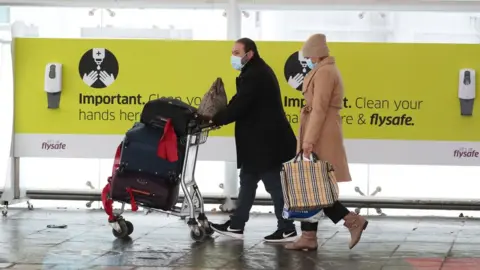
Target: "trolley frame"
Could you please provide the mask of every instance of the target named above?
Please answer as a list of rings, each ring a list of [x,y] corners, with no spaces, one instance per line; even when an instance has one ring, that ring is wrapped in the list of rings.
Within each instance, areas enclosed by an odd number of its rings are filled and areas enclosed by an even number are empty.
[[[146,207],[141,205],[145,210],[147,214],[154,211],[183,218],[188,218],[187,223],[191,231],[190,235],[193,240],[198,242],[203,241],[205,237],[213,234],[210,224],[205,214],[204,201],[201,193],[195,179],[195,172],[199,146],[206,142],[210,131],[218,128],[211,123],[200,125],[193,121],[190,125],[186,136],[180,139],[180,143],[185,145],[185,152],[180,179],[181,188],[184,194],[184,199],[181,207],[174,206],[172,210],[167,211],[159,209]],[[126,202],[120,202],[122,207],[118,210],[114,210],[115,221],[110,222],[113,234],[119,238],[128,237],[133,231],[133,224],[125,220],[122,215],[125,211]]]

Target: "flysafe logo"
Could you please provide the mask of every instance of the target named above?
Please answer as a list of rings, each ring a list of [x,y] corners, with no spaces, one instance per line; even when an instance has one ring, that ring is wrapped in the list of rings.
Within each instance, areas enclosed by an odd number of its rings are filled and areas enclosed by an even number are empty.
[[[453,151],[453,156],[460,159],[463,158],[479,158],[480,156],[480,152],[473,148],[467,148],[463,147]]]
[[[66,144],[60,141],[49,140],[45,142],[42,142],[41,147],[42,150],[48,150],[46,151],[53,150],[65,150],[67,146],[66,145]]]

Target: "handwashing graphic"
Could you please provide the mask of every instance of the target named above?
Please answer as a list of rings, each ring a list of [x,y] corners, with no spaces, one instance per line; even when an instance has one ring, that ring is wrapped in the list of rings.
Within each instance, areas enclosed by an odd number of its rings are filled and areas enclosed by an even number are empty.
[[[85,53],[82,57],[79,64],[79,72],[82,79],[84,83],[90,87],[95,88],[105,88],[113,84],[117,77],[119,72],[119,65],[117,60],[113,53],[105,48],[93,48]]]

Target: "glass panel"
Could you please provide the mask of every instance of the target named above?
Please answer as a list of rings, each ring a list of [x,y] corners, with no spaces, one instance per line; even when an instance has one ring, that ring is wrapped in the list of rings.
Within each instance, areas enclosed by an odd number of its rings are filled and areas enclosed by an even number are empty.
[[[257,14],[243,19],[243,36],[255,36],[257,40],[288,41],[303,41],[311,34],[320,32],[325,33],[330,41],[371,42],[385,42],[388,38],[388,31],[390,24],[390,20],[382,13],[373,13],[349,11],[247,11],[251,14]]]
[[[11,7],[10,16],[10,22],[23,21],[28,25],[33,24],[39,28],[40,37],[59,38],[81,38],[81,27],[94,27],[101,26],[102,21],[99,13],[92,13],[90,8],[74,8],[52,7]]]
[[[73,8],[43,7],[12,7],[11,10],[10,22],[19,21],[23,21],[29,24],[34,24],[40,28],[40,37],[77,38],[81,37],[81,28],[110,27],[132,29],[153,29],[188,30],[192,32],[192,39],[201,40],[222,40],[226,39],[226,21],[223,15],[223,10],[195,10],[181,9],[177,10],[173,9],[113,9]]]
[[[161,29],[169,29],[180,33],[183,31],[191,32],[192,34],[190,38],[196,40],[226,40],[226,20],[223,14],[223,10],[217,10],[213,9],[209,10],[168,9],[119,9],[108,12],[103,12],[102,18],[105,26],[131,29],[140,28],[148,29],[152,28]],[[182,38],[181,33],[178,37],[173,36],[172,38]]]
[[[10,21],[10,9],[9,7],[1,6],[0,9],[0,24],[8,24]]]
[[[0,42],[0,123],[2,123],[2,132],[0,132],[0,188],[3,189],[6,178],[7,168],[7,162],[10,152],[11,132],[13,123],[12,119],[13,111],[13,82],[12,77],[11,54],[11,47],[8,41],[10,39],[10,35],[8,31],[0,31],[0,37],[3,41]]]
[[[479,43],[478,32],[480,28],[479,15],[463,13],[433,12],[387,12],[345,11],[248,11],[253,16],[244,17],[242,23],[244,36],[254,37],[258,40],[268,40],[303,41],[311,34],[320,32],[326,34],[329,41],[344,42],[418,42],[441,43]]]
[[[370,165],[370,173],[369,184],[372,191],[379,187],[382,191],[376,196],[387,197],[426,198],[438,198],[454,199],[463,198],[474,199],[479,197],[480,184],[478,181],[478,175],[480,175],[480,167],[454,166],[388,165]],[[410,215],[423,214],[431,214],[435,211],[414,211],[416,210],[401,211],[393,209],[389,209],[384,211],[389,214],[406,214]],[[437,214],[458,216],[462,212],[466,215],[473,215],[478,216],[478,212],[466,211],[456,211],[449,213],[447,211],[435,212]]]

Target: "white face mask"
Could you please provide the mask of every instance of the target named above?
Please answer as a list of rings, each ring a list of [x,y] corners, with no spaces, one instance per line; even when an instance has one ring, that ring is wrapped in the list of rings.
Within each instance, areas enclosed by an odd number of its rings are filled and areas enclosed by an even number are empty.
[[[241,70],[242,69],[244,65],[242,63],[242,57],[232,55],[231,58],[231,64],[233,68],[237,70]]]
[[[232,55],[231,58],[231,64],[233,68],[237,70],[241,70],[244,66],[247,63],[242,63],[243,58],[247,55],[241,56],[243,57],[237,56]]]
[[[310,58],[306,60],[307,64],[307,65],[311,70],[315,68],[317,64],[318,63],[313,63],[311,59]]]

